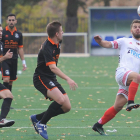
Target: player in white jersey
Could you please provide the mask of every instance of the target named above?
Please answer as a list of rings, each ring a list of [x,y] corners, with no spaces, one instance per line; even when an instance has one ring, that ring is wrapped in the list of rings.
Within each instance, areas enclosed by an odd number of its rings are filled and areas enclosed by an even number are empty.
[[[103,41],[101,37],[97,35],[97,36],[94,37],[95,41],[101,46],[105,48],[111,48],[118,49],[120,50],[119,59],[119,65],[117,69],[116,70],[116,75],[115,75],[117,83],[118,83],[119,87],[119,88],[114,105],[105,111],[104,115],[98,120],[98,122],[93,125],[92,129],[97,132],[101,135],[106,135],[104,131],[103,126],[105,124],[116,116],[117,113],[122,109],[124,105],[128,102],[126,109],[127,111],[131,111],[131,109],[136,108],[138,108],[140,105],[134,103],[134,99],[140,82],[140,73],[139,75],[140,69],[140,20],[133,20],[132,24],[131,25],[131,32],[133,36],[132,38],[122,38],[112,41]]]

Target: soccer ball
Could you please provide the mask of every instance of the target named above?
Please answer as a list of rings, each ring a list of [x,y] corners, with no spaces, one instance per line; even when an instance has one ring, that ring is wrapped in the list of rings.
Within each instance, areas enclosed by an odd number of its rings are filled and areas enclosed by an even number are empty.
[[[140,5],[137,9],[137,12],[140,17]]]

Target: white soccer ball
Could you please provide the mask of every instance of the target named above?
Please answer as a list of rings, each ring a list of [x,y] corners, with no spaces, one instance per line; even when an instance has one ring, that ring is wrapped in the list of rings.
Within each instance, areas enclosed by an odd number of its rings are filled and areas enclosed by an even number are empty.
[[[140,17],[140,5],[137,9],[137,12]]]

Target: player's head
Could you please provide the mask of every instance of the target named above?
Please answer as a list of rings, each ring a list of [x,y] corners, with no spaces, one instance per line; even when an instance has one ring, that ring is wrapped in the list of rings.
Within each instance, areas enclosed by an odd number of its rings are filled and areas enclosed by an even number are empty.
[[[1,23],[0,25],[0,41],[2,38],[2,33],[3,29]]]
[[[140,39],[140,20],[136,19],[132,21],[131,26],[131,32],[134,38],[136,39]]]
[[[56,37],[58,41],[61,41],[62,39],[63,32],[61,23],[57,21],[54,21],[50,23],[47,25],[47,32],[49,37],[52,38]]]
[[[7,17],[7,23],[10,29],[13,29],[16,23],[17,23],[16,16],[15,14],[9,14]]]

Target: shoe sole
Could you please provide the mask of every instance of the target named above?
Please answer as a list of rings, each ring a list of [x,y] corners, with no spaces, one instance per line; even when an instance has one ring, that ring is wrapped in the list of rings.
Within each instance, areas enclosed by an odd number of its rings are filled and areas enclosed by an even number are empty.
[[[36,129],[34,125],[34,123],[31,118],[32,117],[29,117],[30,121],[31,121],[35,131],[39,134],[39,133]]]
[[[0,125],[0,128],[5,127],[10,127],[11,126],[16,122],[12,121],[14,122],[9,122],[3,125]]]
[[[126,111],[131,111],[132,109],[136,109],[140,107],[140,105],[138,104],[134,104],[136,105],[126,108]]]

